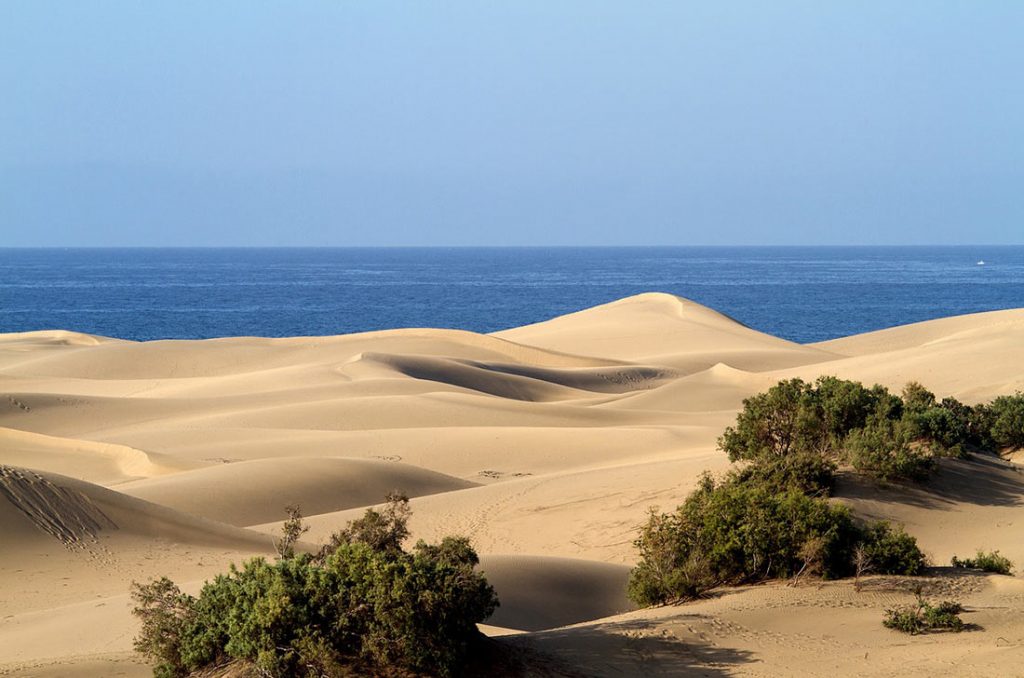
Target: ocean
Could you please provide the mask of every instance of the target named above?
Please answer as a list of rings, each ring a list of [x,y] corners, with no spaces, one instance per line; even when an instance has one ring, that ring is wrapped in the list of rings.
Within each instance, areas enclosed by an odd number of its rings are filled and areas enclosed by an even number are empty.
[[[325,248],[231,249],[0,249],[0,333],[57,328],[136,340],[252,335],[269,337],[336,334],[399,327],[443,327],[485,332],[531,323],[642,292],[657,291],[680,295],[716,309],[756,329],[799,342],[813,342],[937,317],[1024,306],[1024,247],[641,247],[619,248]]]

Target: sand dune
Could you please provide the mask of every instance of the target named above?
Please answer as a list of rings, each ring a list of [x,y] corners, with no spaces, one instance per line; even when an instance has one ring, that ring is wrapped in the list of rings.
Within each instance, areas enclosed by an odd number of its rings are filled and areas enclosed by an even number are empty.
[[[1020,333],[1024,324],[1024,308],[951,317],[910,324],[818,343],[811,345],[827,351],[847,356],[856,356],[890,352],[919,347],[935,342],[955,340],[965,334],[982,332],[999,335],[1005,332]]]
[[[533,325],[497,332],[495,336],[552,350],[635,361],[648,361],[654,364],[664,364],[677,356],[684,360],[694,354],[714,355],[720,352],[735,352],[775,350],[761,354],[762,359],[774,362],[784,356],[787,363],[809,362],[829,358],[829,352],[824,349],[802,346],[753,330],[722,314],[688,300],[666,294],[650,293],[631,297]]]
[[[9,631],[16,634],[26,620],[51,619],[64,626],[73,622],[49,611],[86,601],[94,602],[78,609],[85,611],[99,599],[126,595],[130,582],[165,575],[186,580],[212,575],[234,559],[273,552],[273,540],[266,535],[191,516],[90,483],[63,476],[0,465],[0,570],[5,584],[0,590],[0,648],[23,648],[22,640],[5,644],[4,637]],[[54,636],[34,643],[50,654],[81,654],[75,649],[53,643]],[[118,627],[132,629],[132,619],[119,612]],[[99,628],[85,634],[91,638],[103,637]],[[4,655],[0,668],[14,659]],[[87,649],[98,652],[105,644]],[[73,623],[91,623],[86,618]]]
[[[190,341],[125,342],[69,333],[34,333],[6,335],[9,339],[0,344],[0,367],[12,374],[107,380],[182,379],[218,377],[270,370],[303,364],[340,364],[365,351],[389,352],[393,346],[403,353],[418,355],[453,355],[482,360],[512,360],[547,367],[586,367],[616,365],[616,360],[560,352],[496,337],[455,330],[411,329],[383,331],[333,337],[303,337],[279,339],[244,337]],[[70,350],[33,351],[39,345]]]
[[[4,428],[0,428],[0,464],[15,466],[30,466],[37,470],[58,472],[92,482],[109,485],[135,478],[145,478],[188,469],[194,467],[194,463],[172,456],[146,452],[132,447],[110,443],[101,443],[80,439],[72,439]]]
[[[706,416],[698,413],[680,415],[675,425],[642,425],[613,427],[558,425],[528,426],[432,426],[341,431],[230,427],[211,429],[185,430],[152,426],[116,432],[117,436],[137,447],[165,451],[206,464],[288,456],[344,456],[407,462],[446,474],[484,483],[518,474],[535,474],[607,463],[636,455],[639,449],[649,455],[668,452],[706,435],[703,431],[729,415]]]
[[[975,675],[1012,675],[1024,644],[1022,579],[940,574],[928,585],[966,599],[970,620],[986,629],[949,639],[907,639],[891,635],[878,624],[883,607],[908,599],[910,593],[879,577],[860,595],[843,582],[814,587],[767,586],[736,590],[694,605],[629,612],[622,587],[636,556],[632,542],[649,506],[671,507],[685,496],[702,471],[728,468],[714,441],[746,398],[780,379],[830,374],[898,388],[911,379],[973,403],[1024,388],[1024,309],[950,318],[804,346],[761,333],[699,304],[665,294],[646,294],[494,335],[414,328],[334,337],[252,338],[137,343],[60,331],[0,335],[0,583],[0,672],[29,675],[137,675],[145,669],[132,661],[128,582],[166,574],[194,588],[232,562],[270,552],[285,504],[298,503],[309,517],[311,543],[321,540],[397,488],[413,496],[412,537],[433,539],[457,532],[471,537],[504,603],[489,623],[496,632],[521,631],[509,639],[555,655],[585,675],[890,675],[901,662],[934,675],[954,675],[965,666]],[[1017,466],[988,458],[947,462],[930,487],[883,487],[845,478],[838,495],[860,515],[902,521],[938,564],[978,548],[999,549],[1024,566],[1019,530],[1024,488]]]
[[[653,388],[672,377],[672,372],[663,369],[627,366],[584,368],[555,368],[461,360],[391,355],[373,353],[363,355],[362,360],[379,364],[411,378],[452,385],[486,394],[518,400],[537,401],[562,400],[585,397],[591,393],[620,393]]]
[[[39,536],[40,531],[69,546],[95,540],[101,531],[118,529],[113,520],[84,493],[63,484],[56,484],[35,472],[8,466],[0,466],[0,497],[6,501],[0,502],[0,525],[9,544]]]
[[[822,373],[861,380],[867,383],[879,383],[899,390],[907,381],[918,380],[940,396],[952,395],[971,403],[986,401],[1002,394],[1011,394],[1024,388],[1024,378],[1018,366],[1024,365],[1024,311],[1010,310],[932,321],[819,344],[832,351],[848,353],[851,357],[785,372],[776,372],[775,376],[794,374],[811,377]]]
[[[119,492],[193,515],[238,526],[252,525],[283,519],[285,506],[298,505],[305,516],[309,516],[379,503],[390,491],[401,491],[412,497],[458,490],[474,486],[471,482],[405,464],[375,460],[322,457],[316,458],[295,457],[265,459],[217,465],[164,477],[132,482],[117,486]]]
[[[1024,474],[1017,465],[987,456],[975,456],[968,461],[948,459],[941,462],[939,472],[926,488],[914,486],[897,486],[882,488],[849,477],[839,483],[837,494],[861,515],[898,521],[919,539],[935,563],[947,565],[952,556],[971,556],[979,549],[1000,551],[1015,562],[1024,564],[1024,542],[1020,538],[1021,531],[1019,517],[1024,506]]]
[[[167,539],[179,542],[212,545],[261,551],[268,551],[273,545],[265,536],[236,528],[214,521],[183,514],[170,508],[132,497],[126,494],[82,481],[54,474],[4,466],[0,468],[0,504],[5,536],[10,534],[17,538],[40,538],[39,533],[44,533],[69,546],[96,540],[101,534],[124,533],[145,537]]]
[[[748,676],[752,677],[853,676],[1015,676],[1024,654],[1020,641],[1024,628],[1020,579],[996,576],[957,577],[944,572],[919,582],[930,597],[963,599],[966,609],[964,620],[978,627],[960,634],[911,637],[892,632],[878,623],[887,608],[913,602],[912,582],[898,582],[879,576],[866,578],[862,592],[856,592],[849,580],[796,587],[774,584],[730,590],[717,597],[684,605],[648,609],[558,629],[508,637],[506,642],[553,653],[582,675],[599,677],[626,676]]]

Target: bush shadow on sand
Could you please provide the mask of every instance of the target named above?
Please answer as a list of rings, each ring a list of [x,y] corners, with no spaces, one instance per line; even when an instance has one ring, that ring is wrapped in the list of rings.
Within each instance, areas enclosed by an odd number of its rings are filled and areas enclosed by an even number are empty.
[[[972,454],[966,459],[940,459],[938,472],[925,483],[881,483],[849,473],[840,474],[837,478],[835,496],[845,499],[900,504],[932,509],[946,508],[958,503],[967,503],[982,506],[1015,506],[1024,503],[1024,473],[1014,465],[995,456],[984,454]]]
[[[650,622],[625,620],[615,622],[558,629],[502,638],[503,643],[535,658],[544,655],[553,658],[542,670],[539,665],[530,667],[527,675],[575,678],[581,676],[724,676],[733,674],[732,669],[738,665],[756,661],[749,651],[715,646],[696,637],[680,639],[667,629],[652,628]]]

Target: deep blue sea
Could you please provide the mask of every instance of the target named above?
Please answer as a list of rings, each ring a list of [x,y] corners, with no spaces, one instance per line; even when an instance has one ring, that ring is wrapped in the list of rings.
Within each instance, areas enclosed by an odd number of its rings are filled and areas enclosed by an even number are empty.
[[[660,291],[684,296],[719,310],[756,329],[805,343],[949,315],[1024,306],[1024,247],[972,247],[821,247],[445,248],[195,249],[0,249],[0,333],[57,328],[138,340],[252,335],[265,336],[324,335],[397,327],[447,327],[486,332],[530,323],[641,292]]]

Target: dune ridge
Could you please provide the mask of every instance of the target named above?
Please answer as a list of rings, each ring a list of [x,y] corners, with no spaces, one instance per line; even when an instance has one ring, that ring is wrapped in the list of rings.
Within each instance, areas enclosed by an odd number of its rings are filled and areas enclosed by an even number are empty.
[[[927,586],[962,597],[986,631],[907,643],[879,626],[880,611],[912,595],[884,578],[872,578],[868,594],[856,594],[844,581],[814,587],[745,587],[689,606],[631,611],[622,589],[636,555],[632,540],[649,507],[672,508],[706,472],[729,467],[715,440],[747,398],[783,378],[834,375],[897,388],[914,379],[942,396],[977,402],[1024,388],[1024,308],[924,322],[805,346],[762,333],[690,300],[652,292],[492,335],[441,329],[390,330],[342,336],[135,342],[54,330],[0,336],[0,673],[39,675],[148,674],[132,656],[128,582],[167,574],[196,590],[204,579],[247,557],[271,554],[285,504],[298,504],[309,518],[311,547],[397,489],[413,497],[412,539],[469,535],[505,604],[488,624],[515,643],[549,653],[587,675],[889,675],[897,658],[934,675],[1006,675],[1024,659],[1024,588],[1019,578],[938,575]],[[838,496],[861,516],[901,521],[938,564],[977,548],[997,549],[1024,566],[1024,543],[1019,536],[1024,487],[1018,467],[1004,460],[946,462],[933,486],[884,488],[843,479]]]
[[[148,477],[185,470],[195,465],[171,456],[148,452],[130,446],[55,436],[7,428],[0,428],[0,443],[4,450],[4,460],[12,465],[31,466],[37,470],[72,472],[83,479],[101,483],[115,483],[128,479]]]

